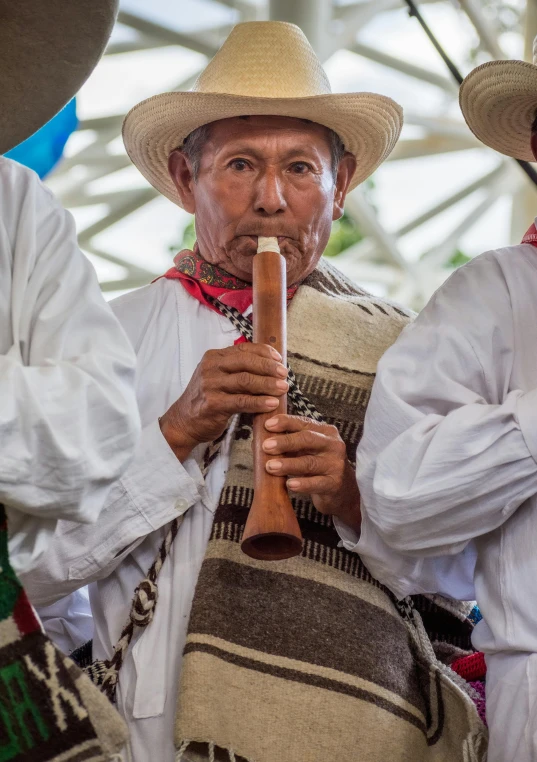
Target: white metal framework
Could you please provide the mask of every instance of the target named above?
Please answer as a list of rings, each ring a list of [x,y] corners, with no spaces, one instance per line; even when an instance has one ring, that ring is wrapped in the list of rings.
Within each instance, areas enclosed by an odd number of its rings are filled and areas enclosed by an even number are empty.
[[[400,30],[402,41],[408,35],[409,47],[421,31],[405,13],[403,0],[363,0],[355,2],[314,0],[189,0],[181,12],[176,1],[161,0],[156,16],[146,0],[124,0],[118,21],[118,31],[107,48],[106,58],[173,46],[201,54],[198,70],[204,67],[236,21],[271,18],[299,23],[324,63],[345,51],[374,66],[387,77],[390,73],[398,78],[389,91],[397,100],[397,87],[427,86],[439,105],[433,114],[423,98],[405,109],[405,131],[389,162],[408,168],[408,179],[412,180],[412,159],[438,156],[444,154],[486,152],[488,157],[475,177],[441,194],[431,194],[425,185],[421,189],[426,206],[402,224],[390,224],[390,214],[379,214],[369,193],[358,187],[348,198],[347,213],[355,219],[366,238],[340,255],[336,264],[363,284],[373,283],[392,298],[419,308],[449,272],[445,267],[465,234],[482,218],[501,195],[513,198],[512,233],[514,241],[535,215],[537,193],[513,161],[494,155],[477,142],[465,125],[457,108],[457,86],[441,66],[430,68],[414,61],[411,48],[405,56],[388,49],[370,30],[394,27]],[[102,278],[103,291],[118,291],[144,285],[162,271],[151,264],[151,257],[134,263],[129,257],[97,242],[100,235],[152,201],[158,193],[145,183],[116,180],[130,164],[119,139],[123,114],[119,112],[82,120],[76,146],[48,181],[66,207],[75,210],[87,207],[99,208],[98,218],[79,226],[80,246],[91,256],[119,267],[120,276]],[[420,0],[424,16],[433,11],[433,6],[449,5],[466,30],[471,27],[475,37],[478,61],[506,56],[496,24],[494,1],[490,14],[479,0]],[[510,36],[524,34],[527,56],[537,27],[537,0],[528,0],[523,28],[511,29]],[[207,16],[201,28],[192,29],[187,10],[195,6]],[[430,230],[428,245],[422,235],[417,252],[409,253],[408,241],[421,230]],[[454,208],[461,210],[446,227],[445,222],[435,234],[435,221]],[[199,71],[191,71],[170,89],[189,89]],[[399,178],[401,198],[407,183]],[[168,10],[171,23],[161,23]],[[463,60],[466,72],[472,64]]]

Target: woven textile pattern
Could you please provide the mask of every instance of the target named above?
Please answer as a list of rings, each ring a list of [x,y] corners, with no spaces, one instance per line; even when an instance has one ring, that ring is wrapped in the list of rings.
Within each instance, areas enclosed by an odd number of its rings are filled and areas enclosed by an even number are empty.
[[[0,506],[0,762],[104,762],[112,759],[125,743],[126,733],[124,725],[106,699],[72,661],[63,655],[44,634],[23,589],[9,563],[7,543],[7,527],[4,507]]]
[[[410,604],[406,614],[397,607],[390,593],[371,577],[358,555],[342,549],[330,518],[319,514],[309,500],[297,495],[291,497],[304,537],[302,556],[275,563],[251,560],[240,551],[240,540],[253,495],[252,420],[243,415],[236,429],[227,476],[195,594],[181,676],[176,727],[177,759],[242,757],[249,762],[317,762],[356,762],[356,749],[367,762],[460,762],[484,760],[487,734],[469,694],[437,660],[416,608]],[[354,459],[378,359],[408,321],[408,316],[393,306],[367,296],[324,262],[300,287],[289,308],[288,327],[289,360],[301,390],[327,422],[336,426],[345,442],[350,461]],[[470,629],[464,611],[453,602],[444,607],[441,600],[423,600],[422,609],[429,607],[429,625],[441,640],[443,628],[466,644]]]

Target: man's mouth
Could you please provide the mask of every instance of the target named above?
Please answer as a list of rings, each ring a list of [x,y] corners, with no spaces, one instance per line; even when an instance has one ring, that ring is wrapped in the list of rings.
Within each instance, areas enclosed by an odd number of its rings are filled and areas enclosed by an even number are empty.
[[[290,237],[286,236],[274,236],[273,234],[265,233],[260,234],[252,234],[244,236],[251,238],[254,245],[257,246],[259,236],[270,237],[276,237],[280,245]]]

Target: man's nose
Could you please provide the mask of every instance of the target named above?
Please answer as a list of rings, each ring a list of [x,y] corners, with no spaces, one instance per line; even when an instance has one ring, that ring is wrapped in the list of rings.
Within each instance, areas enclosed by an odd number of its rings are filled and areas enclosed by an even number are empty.
[[[283,213],[287,206],[285,199],[282,180],[275,171],[267,171],[260,177],[256,186],[256,193],[254,203],[254,208],[256,212],[266,215],[273,215]]]

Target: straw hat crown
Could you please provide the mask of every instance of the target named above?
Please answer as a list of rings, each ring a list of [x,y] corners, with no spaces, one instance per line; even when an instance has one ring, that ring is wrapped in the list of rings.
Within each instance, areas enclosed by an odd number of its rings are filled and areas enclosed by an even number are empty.
[[[193,88],[194,92],[218,93],[242,96],[254,96],[266,98],[295,98],[330,94],[331,90],[327,75],[304,34],[298,26],[283,22],[272,22],[268,24],[247,23],[236,25],[222,47],[199,77]]]
[[[333,94],[325,71],[303,32],[295,25],[283,22],[245,22],[236,26],[189,92],[171,92],[153,96],[134,107],[126,116],[123,127],[123,138],[129,157],[151,184],[176,204],[181,204],[167,168],[169,155],[195,129],[205,124],[232,117],[260,115],[283,116],[311,121],[324,125],[339,135],[347,151],[353,153],[357,160],[357,169],[349,187],[354,187],[367,178],[390,153],[398,139],[402,125],[402,108],[388,97],[368,92]]]
[[[521,160],[534,161],[530,143],[532,123],[537,115],[537,37],[533,44],[533,63],[517,60],[499,60],[486,63],[473,70],[464,80],[461,86],[459,98],[462,112],[468,125],[477,138],[486,145],[501,153]]]

